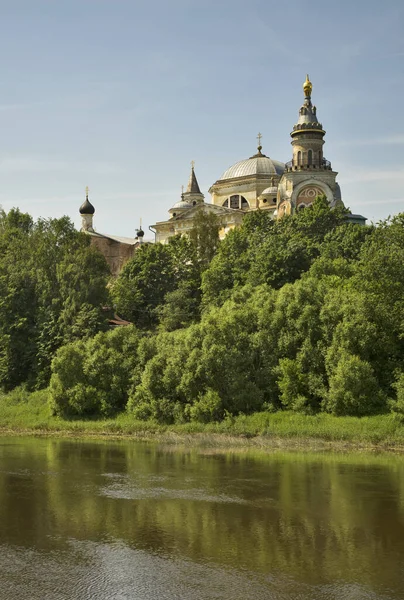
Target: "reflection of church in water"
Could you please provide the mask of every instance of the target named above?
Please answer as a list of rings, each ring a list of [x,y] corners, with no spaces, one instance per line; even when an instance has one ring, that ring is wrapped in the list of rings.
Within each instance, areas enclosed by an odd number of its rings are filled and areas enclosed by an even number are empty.
[[[325,131],[317,118],[316,109],[311,100],[312,84],[307,76],[303,85],[305,100],[299,111],[299,117],[291,133],[293,153],[291,161],[285,164],[270,158],[262,153],[261,134],[258,135],[258,146],[256,154],[231,166],[209,189],[212,199],[212,203],[206,203],[196,178],[193,162],[187,189],[182,194],[180,200],[169,209],[169,216],[167,220],[158,222],[150,228],[155,231],[156,242],[166,242],[169,237],[189,231],[192,227],[194,216],[200,209],[216,214],[221,224],[220,236],[224,237],[229,230],[239,225],[245,213],[257,209],[270,211],[275,219],[310,206],[317,195],[325,195],[331,207],[343,205],[340,188],[336,180],[337,173],[332,170],[331,163],[324,157],[323,150]],[[87,199],[80,209],[83,222],[82,229],[92,235],[94,244],[98,246],[107,258],[113,274],[117,274],[142,240],[143,232],[138,230],[138,237],[134,239],[106,236],[94,232],[92,225],[94,209]],[[348,220],[365,225],[365,218],[360,215],[350,215]],[[114,246],[115,252],[107,253]]]

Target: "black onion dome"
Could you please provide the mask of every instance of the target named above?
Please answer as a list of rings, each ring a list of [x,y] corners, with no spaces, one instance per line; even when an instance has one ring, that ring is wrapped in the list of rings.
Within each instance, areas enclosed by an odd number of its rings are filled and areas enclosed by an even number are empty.
[[[145,234],[143,230],[142,229],[138,229],[140,230],[137,230],[137,237],[139,238],[143,238]]]
[[[93,215],[95,212],[95,208],[89,201],[87,196],[86,199],[82,205],[80,206],[79,213],[82,215]]]

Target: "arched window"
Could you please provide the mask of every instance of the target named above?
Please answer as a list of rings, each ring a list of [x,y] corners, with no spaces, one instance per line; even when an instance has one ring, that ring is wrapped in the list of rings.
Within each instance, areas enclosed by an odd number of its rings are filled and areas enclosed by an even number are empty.
[[[247,209],[249,208],[249,204],[246,198],[242,196],[237,194],[238,195],[233,195],[225,200],[222,205],[224,207],[235,209]]]
[[[319,154],[319,164],[321,167],[322,161],[322,152],[320,149]]]
[[[311,149],[309,150],[308,151],[308,164],[310,167],[313,163],[313,153]]]
[[[237,209],[239,208],[239,195],[234,195],[230,197],[230,208]]]
[[[297,156],[297,163],[299,167],[301,164],[301,151],[298,151]]]

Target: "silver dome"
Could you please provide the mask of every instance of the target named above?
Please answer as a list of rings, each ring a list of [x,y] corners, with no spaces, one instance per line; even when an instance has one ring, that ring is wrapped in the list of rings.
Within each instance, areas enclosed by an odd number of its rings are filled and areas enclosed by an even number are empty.
[[[273,160],[268,157],[262,156],[254,157],[238,162],[225,171],[220,179],[223,180],[256,175],[282,175],[285,169],[285,164],[278,161]]]
[[[261,195],[268,194],[276,194],[278,189],[276,186],[272,186],[265,189],[261,192]]]
[[[190,203],[183,200],[177,201],[174,205],[169,211],[170,212],[174,210],[191,208],[193,205]]]

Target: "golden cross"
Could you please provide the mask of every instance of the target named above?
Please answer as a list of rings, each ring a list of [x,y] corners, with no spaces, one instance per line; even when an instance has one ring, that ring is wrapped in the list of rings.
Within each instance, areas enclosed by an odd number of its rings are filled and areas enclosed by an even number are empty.
[[[184,191],[184,185],[182,185],[181,188],[181,195],[183,195]]]
[[[258,133],[257,138],[258,142],[258,146],[262,146],[261,145],[262,134],[260,133]]]
[[[195,162],[193,159],[191,162],[192,169],[194,169],[195,163]]]
[[[86,195],[87,199],[88,197],[89,192],[89,188],[87,185],[85,189]]]

